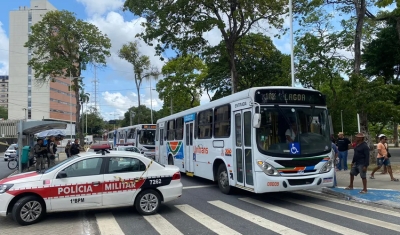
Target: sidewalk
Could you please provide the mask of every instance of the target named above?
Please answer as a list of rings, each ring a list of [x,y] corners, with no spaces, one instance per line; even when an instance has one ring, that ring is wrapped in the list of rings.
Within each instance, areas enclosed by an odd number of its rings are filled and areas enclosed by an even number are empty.
[[[338,188],[324,188],[322,191],[325,193],[337,196],[349,200],[353,200],[369,204],[381,205],[387,207],[400,209],[400,182],[394,182],[390,180],[389,174],[381,175],[379,171],[374,174],[375,179],[368,179],[371,173],[368,169],[367,176],[367,182],[368,194],[360,194],[362,187],[362,182],[360,177],[355,177],[353,190],[344,190],[349,185],[350,179],[350,171],[349,170],[345,171],[336,171],[337,182]],[[400,179],[400,173],[395,172],[393,176],[396,178]]]

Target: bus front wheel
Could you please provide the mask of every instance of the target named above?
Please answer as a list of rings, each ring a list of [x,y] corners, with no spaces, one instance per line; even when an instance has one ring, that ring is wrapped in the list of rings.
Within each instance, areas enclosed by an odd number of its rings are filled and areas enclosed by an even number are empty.
[[[232,190],[232,188],[229,184],[229,178],[226,166],[224,165],[226,164],[220,164],[218,168],[217,177],[218,181],[218,185],[221,192],[225,194],[230,194]]]

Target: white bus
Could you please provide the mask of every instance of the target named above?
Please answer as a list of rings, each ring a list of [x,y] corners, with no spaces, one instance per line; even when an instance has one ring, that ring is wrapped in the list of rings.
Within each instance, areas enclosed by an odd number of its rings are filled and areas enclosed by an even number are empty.
[[[116,130],[112,130],[114,131],[111,131],[104,133],[103,137],[103,141],[101,142],[107,142],[110,146],[111,150],[116,144],[115,139],[116,134]]]
[[[156,136],[156,160],[161,163],[178,166],[182,172],[190,176],[196,176],[217,181],[221,192],[228,194],[235,187],[257,193],[298,190],[333,186],[334,170],[334,156],[332,152],[330,135],[331,131],[325,96],[317,91],[303,88],[283,87],[255,87],[228,96],[201,106],[190,109],[158,120]]]
[[[155,140],[156,124],[139,124],[131,126],[119,128],[116,131],[116,146],[125,146],[132,145],[146,152],[154,152],[155,146]]]

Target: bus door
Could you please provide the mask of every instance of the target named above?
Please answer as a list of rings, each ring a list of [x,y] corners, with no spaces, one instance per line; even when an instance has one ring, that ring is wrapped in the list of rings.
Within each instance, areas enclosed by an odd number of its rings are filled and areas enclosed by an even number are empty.
[[[163,164],[167,164],[168,162],[166,154],[166,147],[164,147],[164,123],[159,123],[159,130],[157,138],[158,138],[158,142],[156,148],[156,160]],[[158,149],[158,153],[157,151]]]
[[[234,123],[235,131],[234,142],[235,150],[233,154],[236,173],[236,180],[237,184],[245,187],[254,188],[253,171],[252,142],[251,144],[252,120],[252,113],[251,109],[243,109],[245,110],[235,111],[234,114]]]
[[[194,172],[194,149],[193,145],[194,131],[194,121],[190,121],[185,123],[185,153],[184,151],[185,166],[186,172]]]

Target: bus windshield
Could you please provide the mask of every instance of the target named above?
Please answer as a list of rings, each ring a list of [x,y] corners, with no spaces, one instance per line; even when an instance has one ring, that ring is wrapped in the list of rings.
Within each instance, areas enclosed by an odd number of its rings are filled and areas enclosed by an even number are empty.
[[[155,145],[155,130],[140,130],[139,133],[139,143],[143,145]]]
[[[331,152],[330,129],[327,110],[322,108],[308,107],[287,107],[275,105],[276,106],[261,106],[261,127],[256,129],[257,146],[260,152],[264,154],[279,157],[288,157],[292,158],[312,156],[320,154],[325,154]]]

